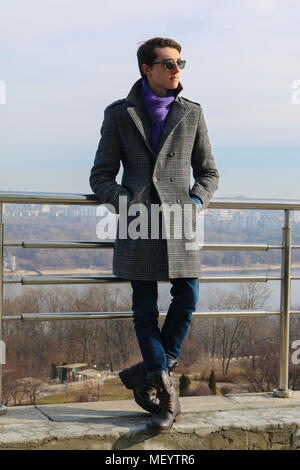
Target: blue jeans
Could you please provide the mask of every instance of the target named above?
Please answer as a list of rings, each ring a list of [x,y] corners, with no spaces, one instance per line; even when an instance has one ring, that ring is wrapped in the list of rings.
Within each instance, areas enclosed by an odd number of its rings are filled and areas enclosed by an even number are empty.
[[[158,294],[157,281],[132,280],[131,283],[133,291],[132,302],[133,320],[137,338],[147,373],[148,378],[153,374],[161,375],[164,371],[168,371],[171,366],[177,362],[181,347],[191,321],[193,311],[195,311],[199,296],[199,283],[198,278],[178,278],[174,279],[169,279],[172,285],[171,290],[172,300],[169,308],[161,332],[158,326],[158,321],[159,313],[157,304]]]

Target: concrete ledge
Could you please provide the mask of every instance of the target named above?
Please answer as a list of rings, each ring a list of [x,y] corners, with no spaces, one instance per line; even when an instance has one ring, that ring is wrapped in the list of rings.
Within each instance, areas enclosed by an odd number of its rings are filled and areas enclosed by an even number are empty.
[[[9,407],[6,415],[0,417],[0,449],[43,449],[138,450],[212,450],[231,449],[252,450],[300,449],[300,392],[294,392],[292,398],[274,398],[271,393],[248,394],[248,393],[217,396],[193,397],[180,398],[182,410],[182,420],[176,423],[168,434],[155,433],[146,429],[150,414],[144,412],[131,400],[114,401],[19,407]]]

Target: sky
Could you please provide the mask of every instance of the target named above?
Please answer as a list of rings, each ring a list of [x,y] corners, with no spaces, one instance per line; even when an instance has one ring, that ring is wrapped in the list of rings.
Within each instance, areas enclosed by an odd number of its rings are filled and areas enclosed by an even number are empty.
[[[300,33],[299,24],[300,2],[295,0],[174,0],[168,3],[155,0],[148,2],[133,0],[108,2],[99,0],[0,0],[0,191],[18,191],[90,194],[89,177],[100,135],[100,129],[105,107],[115,100],[126,97],[134,82],[140,78],[136,55],[136,51],[141,43],[155,36],[170,37],[182,44],[181,56],[188,62],[181,74],[182,96],[200,103],[204,112],[216,165],[220,174],[220,183],[214,197],[243,197],[300,199],[300,68],[299,55]]]

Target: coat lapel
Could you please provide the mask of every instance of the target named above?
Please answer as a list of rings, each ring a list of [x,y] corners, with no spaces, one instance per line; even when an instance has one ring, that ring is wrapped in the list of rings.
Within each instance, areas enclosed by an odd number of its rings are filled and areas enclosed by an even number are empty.
[[[191,110],[190,108],[181,102],[177,97],[171,105],[170,110],[168,114],[166,119],[164,128],[161,134],[159,143],[158,154],[159,154],[165,143],[167,139],[170,134],[186,116]]]
[[[151,146],[151,123],[146,110],[142,93],[142,78],[140,78],[132,87],[126,99],[129,105],[127,108],[127,112],[140,133],[147,147],[154,156],[156,155]]]
[[[144,105],[136,105],[136,106],[126,108],[129,115],[139,131],[142,136],[144,140],[146,145],[151,152],[151,153],[155,155],[155,153],[152,148],[150,144],[151,140],[151,123],[147,114],[146,109]]]

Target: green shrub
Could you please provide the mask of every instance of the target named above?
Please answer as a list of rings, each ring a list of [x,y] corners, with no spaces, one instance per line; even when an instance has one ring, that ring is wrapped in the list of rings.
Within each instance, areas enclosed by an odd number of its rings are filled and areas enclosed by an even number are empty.
[[[209,381],[208,385],[212,393],[212,394],[216,395],[217,394],[216,379],[214,370],[212,370],[210,374]]]
[[[189,387],[191,382],[188,376],[184,374],[183,373],[180,377],[179,382],[179,386],[180,396],[183,396],[185,392],[188,388]]]

